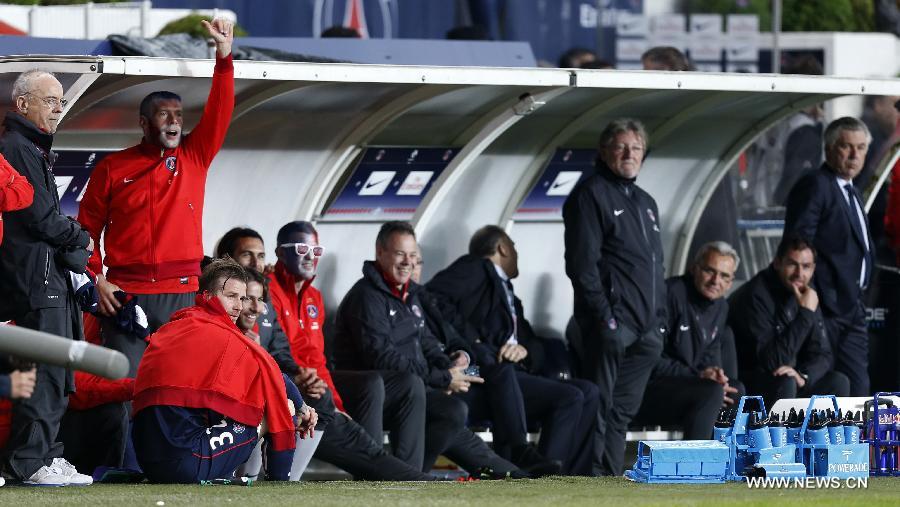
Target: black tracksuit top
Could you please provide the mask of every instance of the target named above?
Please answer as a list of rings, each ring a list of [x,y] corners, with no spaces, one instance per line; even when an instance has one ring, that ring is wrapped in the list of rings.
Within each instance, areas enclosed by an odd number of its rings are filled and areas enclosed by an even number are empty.
[[[355,370],[383,370],[407,372],[420,376],[428,387],[445,388],[450,384],[450,360],[426,325],[424,312],[418,296],[421,286],[410,280],[405,301],[393,294],[387,283],[372,261],[366,261],[363,266],[363,277],[357,281],[344,298],[337,310],[334,341],[334,361],[336,369]]]
[[[577,184],[565,202],[563,208],[566,273],[573,283],[575,302],[575,314],[577,318],[592,319],[595,325],[608,325],[612,319],[639,334],[644,334],[656,327],[664,327],[666,319],[666,291],[658,209],[654,199],[631,180],[620,178],[604,165],[594,174]]]

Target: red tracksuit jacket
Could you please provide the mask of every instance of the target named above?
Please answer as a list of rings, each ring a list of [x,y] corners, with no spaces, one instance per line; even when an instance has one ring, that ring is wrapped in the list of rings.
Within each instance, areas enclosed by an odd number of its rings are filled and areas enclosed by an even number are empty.
[[[232,60],[230,56],[217,59],[209,96],[200,121],[175,149],[163,149],[144,140],[138,145],[108,156],[101,160],[93,172],[81,203],[78,220],[99,246],[101,233],[105,236],[105,259],[101,257],[100,247],[95,249],[88,266],[94,273],[102,273],[103,263],[108,267],[107,278],[128,293],[142,294],[179,293],[196,291],[198,287],[199,263],[203,256],[202,223],[206,179],[210,164],[224,142],[234,107],[234,85]]]
[[[332,393],[334,404],[338,410],[345,411],[342,400],[335,386],[326,363],[324,342],[323,325],[325,320],[324,309],[321,293],[308,283],[303,286],[299,295],[294,291],[295,277],[285,270],[283,265],[280,261],[275,264],[275,272],[270,274],[269,295],[279,321],[288,338],[293,357],[299,366],[316,369],[318,377],[325,381]]]
[[[18,173],[7,161],[1,154],[0,157],[0,212],[11,211],[23,209],[31,205],[33,200],[33,188],[26,178]],[[2,243],[3,229],[2,214],[0,214],[0,243]]]

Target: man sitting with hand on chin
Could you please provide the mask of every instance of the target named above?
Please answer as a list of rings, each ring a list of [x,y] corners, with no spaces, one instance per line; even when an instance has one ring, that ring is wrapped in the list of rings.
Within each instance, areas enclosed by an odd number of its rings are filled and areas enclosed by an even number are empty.
[[[817,293],[810,284],[816,267],[816,251],[809,240],[798,236],[787,235],[782,240],[773,263],[742,286],[729,300],[730,312],[728,321],[735,334],[740,377],[746,383],[748,393],[761,394],[769,408],[778,399],[802,397],[818,394],[848,395],[850,389],[848,376],[831,369],[831,351]]]

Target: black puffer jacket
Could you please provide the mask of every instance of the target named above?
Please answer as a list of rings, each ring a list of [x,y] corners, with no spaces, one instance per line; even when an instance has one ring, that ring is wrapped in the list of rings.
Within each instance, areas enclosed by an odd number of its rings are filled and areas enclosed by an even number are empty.
[[[0,143],[0,152],[18,172],[25,176],[34,188],[34,199],[32,205],[25,209],[4,214],[4,235],[0,255],[0,320],[9,320],[35,309],[62,307],[66,305],[68,286],[68,271],[83,273],[87,264],[89,236],[77,222],[61,214],[56,182],[51,169],[56,156],[51,150],[53,136],[43,132],[27,119],[15,112],[9,112],[4,121],[5,132]]]
[[[424,312],[418,296],[421,286],[410,280],[405,301],[394,295],[373,262],[367,260],[363,266],[363,277],[350,289],[337,310],[334,343],[334,362],[337,369],[354,370],[387,370],[413,373],[423,378],[426,385],[437,388],[446,388],[451,382],[449,357],[444,353],[439,343],[426,326]]]

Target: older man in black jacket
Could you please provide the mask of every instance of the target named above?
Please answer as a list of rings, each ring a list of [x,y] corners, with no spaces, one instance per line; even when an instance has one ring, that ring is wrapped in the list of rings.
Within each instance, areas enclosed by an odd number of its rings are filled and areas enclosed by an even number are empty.
[[[363,263],[363,276],[349,291],[338,308],[334,341],[334,361],[337,368],[351,370],[384,370],[411,373],[422,379],[426,392],[425,415],[425,453],[423,464],[424,470],[430,470],[438,455],[444,454],[469,472],[475,473],[486,467],[491,469],[491,477],[528,477],[526,473],[511,463],[499,457],[465,426],[468,412],[466,403],[454,394],[468,391],[472,383],[482,383],[484,379],[464,373],[469,363],[464,356],[455,356],[452,360],[427,328],[419,296],[420,286],[411,280],[412,271],[417,263],[418,253],[414,230],[407,222],[387,222],[381,227],[376,242],[376,260]]]
[[[599,420],[603,461],[595,467],[597,473],[617,476],[623,473],[626,427],[638,410],[650,373],[662,349],[662,330],[666,321],[665,283],[658,208],[653,198],[635,183],[647,148],[647,136],[642,124],[636,120],[618,119],[607,125],[600,137],[596,173],[578,183],[564,203],[563,210],[566,272],[574,287],[574,315],[583,343],[583,374],[600,388]]]
[[[737,380],[733,357],[726,361],[724,351],[733,351],[733,338],[727,325],[728,305],[724,295],[730,289],[740,260],[736,251],[728,243],[718,241],[704,244],[697,253],[688,273],[667,279],[668,321],[663,352],[652,373],[636,421],[643,423],[681,426],[686,440],[709,439],[718,413],[724,403],[731,406],[742,394],[743,386]]]
[[[797,236],[787,235],[782,240],[772,264],[755,276],[731,296],[729,303],[731,309],[728,321],[735,334],[740,374],[749,394],[762,394],[768,407],[779,399],[818,394],[849,395],[849,382],[847,376],[831,369],[831,352],[818,295],[810,284],[816,265],[816,251],[810,240]]]
[[[93,243],[88,233],[75,221],[62,214],[55,179],[51,170],[56,156],[51,150],[54,134],[65,104],[62,85],[51,73],[32,69],[20,75],[13,84],[12,98],[14,110],[7,113],[4,122],[5,132],[0,143],[0,152],[34,187],[34,199],[31,207],[4,214],[5,233],[0,254],[0,320],[14,320],[17,325],[72,339],[83,339],[81,314],[75,301],[70,272],[84,273]],[[4,474],[28,483],[46,485],[91,484],[91,478],[76,471],[62,456],[62,444],[56,441],[59,425],[67,405],[67,394],[75,390],[72,372],[61,367],[38,364],[37,380],[33,396],[14,404],[9,441],[3,457]]]
[[[599,461],[599,456],[594,456],[594,440],[597,424],[598,389],[592,382],[579,379],[563,381],[540,376],[543,359],[543,345],[525,317],[521,300],[515,295],[511,279],[518,277],[518,254],[513,241],[503,229],[489,224],[475,232],[469,242],[469,252],[435,275],[427,285],[428,290],[443,300],[445,318],[461,327],[459,331],[474,350],[483,373],[505,365],[513,365],[516,377],[514,397],[523,405],[528,424],[541,423],[540,451],[545,457],[563,462],[565,473],[576,475],[592,475],[594,460]],[[491,403],[493,411],[505,409],[501,403]],[[473,411],[479,409],[477,400],[469,400]],[[525,435],[521,435],[521,442],[525,443]]]

